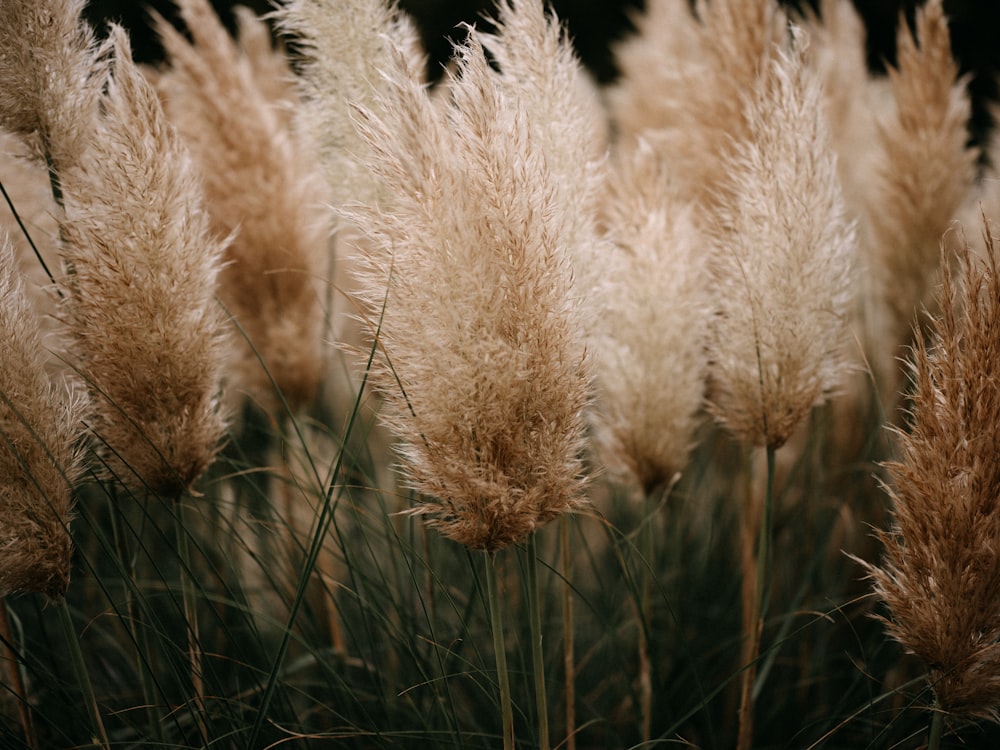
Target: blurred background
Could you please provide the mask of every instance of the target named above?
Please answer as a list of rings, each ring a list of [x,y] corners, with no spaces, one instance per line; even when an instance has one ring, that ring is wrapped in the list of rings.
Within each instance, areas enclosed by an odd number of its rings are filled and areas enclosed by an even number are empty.
[[[970,86],[974,99],[973,137],[981,142],[990,128],[989,104],[996,99],[997,87],[995,80],[1000,63],[1000,3],[993,0],[945,0],[944,7],[951,20],[954,53],[965,71],[970,74]],[[606,83],[613,80],[616,73],[610,46],[632,29],[630,19],[643,8],[643,0],[550,0],[550,4],[567,25],[582,60],[599,80]],[[399,0],[399,5],[416,19],[431,59],[431,76],[436,76],[451,52],[450,39],[459,36],[458,24],[478,21],[493,8],[493,0]],[[108,20],[118,21],[132,33],[136,59],[153,63],[162,53],[148,25],[150,7],[172,20],[175,16],[172,0],[153,0],[147,3],[130,0],[91,0],[87,12],[91,22],[100,27]],[[873,70],[880,71],[894,58],[895,30],[901,14],[911,18],[915,7],[921,4],[915,0],[853,0],[869,31],[869,61]],[[231,21],[230,7],[236,4],[246,5],[263,14],[274,7],[272,0],[213,0],[213,4],[227,23]],[[784,0],[784,4],[796,8],[815,4],[815,0]]]

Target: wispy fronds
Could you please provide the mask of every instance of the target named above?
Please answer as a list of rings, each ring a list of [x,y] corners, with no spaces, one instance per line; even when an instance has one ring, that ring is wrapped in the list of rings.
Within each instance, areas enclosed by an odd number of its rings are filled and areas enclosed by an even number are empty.
[[[85,150],[93,132],[102,75],[96,64],[94,33],[79,17],[86,0],[5,0],[0,5],[0,98],[0,125],[29,140],[49,165],[58,171],[74,163]]]
[[[271,48],[265,23],[244,13],[240,18],[241,47],[229,36],[207,0],[177,0],[182,17],[193,38],[190,42],[160,17],[157,26],[170,63],[155,80],[169,118],[180,133],[202,176],[212,229],[219,235],[233,235],[220,278],[221,300],[238,321],[250,342],[238,344],[239,360],[235,385],[272,411],[279,407],[275,386],[294,408],[307,404],[316,394],[323,373],[322,338],[324,315],[316,285],[329,269],[327,191],[309,141],[297,130],[290,114],[293,103],[292,74],[283,51]]]
[[[279,27],[292,38],[303,59],[300,79],[304,98],[302,117],[318,145],[336,207],[357,201],[370,202],[376,198],[376,181],[358,161],[365,149],[352,123],[351,105],[371,106],[378,91],[385,91],[389,85],[377,73],[395,49],[405,49],[415,70],[424,70],[425,61],[413,51],[420,48],[418,33],[407,17],[399,13],[394,3],[387,0],[293,0],[277,12]]]
[[[878,535],[886,548],[881,565],[868,565],[876,593],[890,607],[886,622],[890,634],[927,664],[939,708],[953,715],[1000,720],[1000,508],[996,505],[1000,492],[1000,385],[995,364],[1000,360],[1000,286],[995,238],[987,227],[985,260],[975,258],[967,248],[960,252],[960,278],[954,279],[946,262],[933,335],[917,331],[911,371],[915,382],[910,429],[898,429],[900,460],[888,464],[887,490],[893,502],[894,526]]]
[[[63,314],[73,339],[75,363],[90,389],[96,412],[91,424],[109,473],[132,487],[172,496],[188,488],[213,459],[224,427],[218,406],[223,359],[221,317],[214,297],[222,249],[221,243],[210,235],[197,174],[176,133],[168,126],[156,94],[133,63],[125,32],[113,26],[110,37],[110,72],[102,102],[102,116],[92,144],[81,160],[79,168],[62,173],[66,204],[64,262],[69,269]]]
[[[729,177],[714,234],[717,308],[711,331],[711,410],[724,425],[750,444],[780,447],[813,406],[825,399],[842,380],[853,267],[856,252],[853,226],[846,219],[835,163],[821,109],[819,80],[805,67],[802,35],[797,35],[793,49],[782,52],[762,75],[746,108],[747,138],[738,140],[735,153],[725,164]]]
[[[601,260],[602,286],[594,302],[601,310],[593,346],[601,416],[596,434],[608,465],[624,464],[647,490],[670,479],[686,465],[703,400],[707,367],[706,342],[712,306],[709,296],[707,259],[704,236],[697,230],[692,207],[677,195],[663,160],[643,142],[614,163],[604,202],[603,226],[613,245]]]
[[[940,0],[930,0],[917,12],[915,37],[903,21],[898,36],[897,68],[888,71],[895,108],[877,119],[879,155],[874,164],[864,219],[870,236],[866,237],[868,263],[877,284],[872,341],[888,343],[887,358],[894,359],[898,353],[896,346],[908,343],[917,311],[923,305],[932,303],[931,292],[937,280],[940,239],[970,193],[975,175],[976,150],[969,146],[968,122],[971,104],[951,51],[949,31]]]
[[[528,123],[532,138],[543,152],[552,172],[562,178],[553,181],[553,188],[560,192],[552,200],[567,209],[557,217],[572,224],[562,230],[566,242],[587,261],[587,255],[595,247],[594,204],[604,173],[604,154],[607,144],[607,115],[560,22],[545,6],[532,0],[498,0],[495,34],[479,34],[483,46],[499,68],[497,77],[507,96],[517,98],[530,116]]]
[[[746,130],[743,99],[773,57],[775,47],[787,33],[787,19],[776,2],[756,0],[702,0],[696,4],[694,17],[686,0],[650,0],[646,15],[637,19],[638,35],[626,40],[617,51],[622,77],[611,96],[612,112],[620,140],[626,143],[639,134],[655,143],[660,152],[670,157],[670,169],[698,201],[714,206],[718,187],[725,178],[724,156],[732,151],[732,137],[740,137]]]
[[[13,248],[5,236],[0,243],[0,370],[0,596],[23,592],[40,592],[53,596],[64,594],[69,580],[72,548],[69,527],[72,514],[72,490],[82,471],[82,444],[84,405],[80,392],[67,381],[57,384],[46,376],[46,356],[41,344],[38,322],[17,272]]]
[[[474,32],[459,51],[448,99],[432,104],[415,73],[398,52],[385,76],[391,87],[376,109],[359,109],[360,130],[376,156],[371,164],[391,199],[391,214],[372,206],[358,211],[358,223],[368,230],[363,296],[379,351],[375,380],[388,402],[388,420],[399,439],[407,481],[426,498],[415,510],[445,534],[471,548],[495,550],[517,541],[552,518],[582,502],[584,410],[589,398],[589,378],[565,232],[570,223],[560,214],[571,209],[554,201],[559,193],[540,140],[534,134],[529,107],[499,83]]]

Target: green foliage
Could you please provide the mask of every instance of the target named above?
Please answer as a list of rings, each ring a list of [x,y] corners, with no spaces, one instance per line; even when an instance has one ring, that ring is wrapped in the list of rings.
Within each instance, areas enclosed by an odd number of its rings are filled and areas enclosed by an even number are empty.
[[[113,747],[416,747],[493,748],[500,744],[500,714],[482,558],[422,527],[419,517],[401,515],[413,499],[377,487],[388,458],[371,445],[372,418],[357,402],[341,421],[328,409],[322,420],[289,422],[293,429],[278,429],[259,414],[248,415],[195,495],[177,501],[124,495],[109,484],[88,483],[78,491],[75,570],[67,601],[110,743]],[[738,530],[744,485],[741,453],[725,436],[707,428],[691,467],[662,503],[645,506],[604,480],[593,486],[593,508],[569,519],[573,569],[566,580],[559,564],[557,523],[538,534],[541,615],[552,745],[565,741],[561,591],[568,584],[574,599],[577,748],[635,747],[641,740],[637,654],[643,575],[652,577],[649,641],[652,687],[652,745],[729,748],[735,735],[739,677],[740,588]],[[774,577],[759,667],[755,748],[918,748],[926,736],[925,714],[907,707],[927,705],[921,666],[904,659],[870,615],[874,606],[858,565],[840,552],[877,556],[863,525],[882,521],[884,500],[871,480],[872,464],[830,472],[825,412],[813,419],[812,438],[779,482],[775,523]],[[36,594],[6,602],[40,748],[88,747],[94,731],[55,608]],[[511,548],[498,556],[518,748],[537,746],[524,548]],[[6,670],[1,746],[26,748]],[[646,524],[654,530],[654,560],[643,557],[640,531]],[[184,612],[184,580],[194,596],[196,618]],[[989,741],[987,730],[966,730],[972,743]],[[189,657],[189,635],[196,641],[198,660]],[[178,533],[187,541],[187,554],[178,553]],[[291,472],[302,461],[309,472]]]

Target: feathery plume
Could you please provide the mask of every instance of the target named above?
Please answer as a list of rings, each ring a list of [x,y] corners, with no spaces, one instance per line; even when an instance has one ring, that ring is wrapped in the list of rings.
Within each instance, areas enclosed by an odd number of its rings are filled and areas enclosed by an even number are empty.
[[[90,390],[95,411],[91,425],[108,472],[130,486],[172,497],[187,489],[213,459],[224,427],[218,406],[223,357],[221,319],[214,298],[223,245],[210,235],[197,176],[187,153],[165,119],[157,95],[131,60],[127,36],[119,26],[110,31],[110,72],[102,102],[102,116],[92,144],[77,167],[61,174],[65,195],[63,264],[73,271],[66,277],[63,315],[72,337],[77,366]]]
[[[359,130],[373,152],[371,164],[391,202],[391,213],[373,205],[356,210],[355,220],[366,232],[362,293],[379,351],[374,378],[388,402],[388,422],[400,441],[407,482],[427,499],[413,512],[426,516],[429,524],[467,547],[492,551],[509,545],[580,502],[583,485],[584,410],[589,400],[589,377],[565,231],[556,180],[531,123],[534,112],[496,80],[477,34],[473,32],[460,47],[447,99],[433,104],[402,52],[394,53],[384,79],[392,87],[375,110],[358,108]]]
[[[865,196],[863,244],[875,288],[869,336],[881,372],[894,372],[898,346],[908,344],[917,309],[933,302],[931,292],[937,280],[940,240],[973,188],[977,150],[969,146],[968,121],[971,107],[965,85],[951,52],[949,31],[941,0],[930,0],[917,12],[914,36],[903,21],[898,36],[897,68],[888,71],[895,108],[877,118],[877,158],[871,160],[870,193]],[[890,387],[899,381],[891,376]]]
[[[203,179],[206,206],[214,233],[234,236],[226,250],[226,262],[220,276],[220,298],[239,323],[250,342],[240,344],[236,384],[271,411],[280,408],[275,386],[294,409],[305,406],[315,397],[323,374],[322,339],[324,316],[316,283],[329,269],[329,218],[324,180],[317,169],[310,145],[289,116],[295,96],[290,68],[282,51],[271,48],[265,23],[246,13],[240,15],[241,50],[225,29],[207,0],[176,0],[192,39],[191,43],[160,16],[156,24],[170,63],[155,79],[167,115],[180,134]]]
[[[364,146],[352,124],[351,106],[372,106],[378,91],[385,91],[388,85],[376,72],[397,49],[405,49],[413,70],[424,70],[426,63],[420,52],[419,36],[412,22],[387,0],[292,0],[276,13],[280,30],[293,38],[303,57],[300,80],[304,100],[301,115],[318,146],[335,206],[343,206],[358,201],[371,204],[377,197],[377,183],[362,165]]]
[[[93,132],[102,75],[95,53],[95,40],[90,27],[79,17],[86,0],[5,0],[0,5],[0,98],[0,125],[25,138],[56,173],[73,164],[85,150]]]
[[[610,173],[604,204],[603,227],[613,246],[602,260],[603,283],[599,291],[600,318],[593,346],[598,389],[598,441],[608,465],[624,464],[647,490],[669,480],[686,465],[703,400],[707,369],[706,342],[712,307],[708,294],[708,273],[703,237],[697,229],[692,206],[680,199],[670,181],[664,160],[642,141],[636,148],[619,156]]]
[[[16,269],[17,264],[10,241],[4,236],[0,243],[0,375],[0,596],[24,592],[40,592],[55,597],[65,593],[69,581],[72,546],[69,529],[72,512],[72,489],[82,472],[81,449],[84,401],[68,380],[60,384],[48,380],[37,320]]]
[[[725,156],[733,150],[733,137],[739,138],[746,130],[743,99],[773,57],[776,46],[787,33],[787,19],[776,2],[756,0],[699,0],[693,17],[687,0],[650,0],[646,15],[637,19],[638,35],[625,40],[616,52],[622,77],[609,96],[614,124],[620,143],[629,144],[639,134],[669,158],[670,171],[698,203],[712,208],[716,204],[718,189],[726,178]]]
[[[855,245],[854,228],[846,219],[835,163],[821,109],[820,82],[805,66],[803,47],[807,44],[799,32],[792,49],[780,52],[756,85],[746,110],[748,131],[725,166],[730,175],[714,232],[717,311],[711,330],[710,408],[719,421],[750,444],[779,448],[814,405],[822,401],[841,382]]]
[[[1000,721],[1000,533],[1000,461],[996,450],[1000,442],[1000,384],[995,373],[1000,351],[1000,284],[995,237],[986,225],[986,259],[976,259],[967,247],[959,251],[960,279],[955,279],[945,261],[933,334],[916,329],[911,366],[915,385],[909,429],[897,428],[900,460],[887,463],[887,491],[893,502],[893,527],[877,534],[885,546],[885,557],[879,565],[865,564],[874,583],[874,591],[890,608],[885,621],[889,634],[926,663],[939,708],[952,715]]]

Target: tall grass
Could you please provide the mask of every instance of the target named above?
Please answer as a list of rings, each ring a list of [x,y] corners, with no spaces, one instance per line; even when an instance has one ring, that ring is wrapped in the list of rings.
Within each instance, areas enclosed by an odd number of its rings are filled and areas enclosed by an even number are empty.
[[[859,31],[845,7],[824,3],[825,20],[789,20],[770,3],[712,0],[689,16],[686,3],[656,2],[620,53],[624,79],[603,105],[541,2],[503,0],[491,32],[466,29],[445,82],[429,90],[411,26],[381,1],[297,2],[281,13],[281,27],[299,37],[301,89],[290,86],[288,61],[246,14],[231,44],[203,1],[182,0],[192,39],[162,27],[173,64],[139,77],[120,30],[102,45],[79,21],[79,2],[2,2],[0,84],[35,91],[34,99],[0,96],[0,121],[21,143],[0,154],[0,178],[20,218],[3,218],[0,413],[0,748],[640,748],[900,748],[997,746],[995,534],[996,446],[934,425],[996,406],[996,261],[989,221],[984,264],[949,234],[942,292],[916,342],[914,374],[881,372],[911,336],[879,315],[913,315],[940,270],[913,269],[898,300],[880,275],[851,299],[842,257],[857,251],[863,270],[896,268],[916,235],[923,265],[951,219],[919,214],[926,174],[971,200],[967,146],[955,144],[965,94],[949,61],[940,3],[932,1],[906,39],[889,110],[838,120],[846,103],[816,81],[853,80],[866,94],[850,106],[865,109],[882,85],[850,69]],[[845,122],[874,133],[879,191],[859,193],[865,162],[850,160]],[[964,504],[961,529],[936,500],[969,484],[983,491]],[[936,586],[951,575],[968,594],[943,602]],[[644,109],[642,73],[659,58],[645,95],[660,104]],[[918,117],[942,120],[945,136]]]

